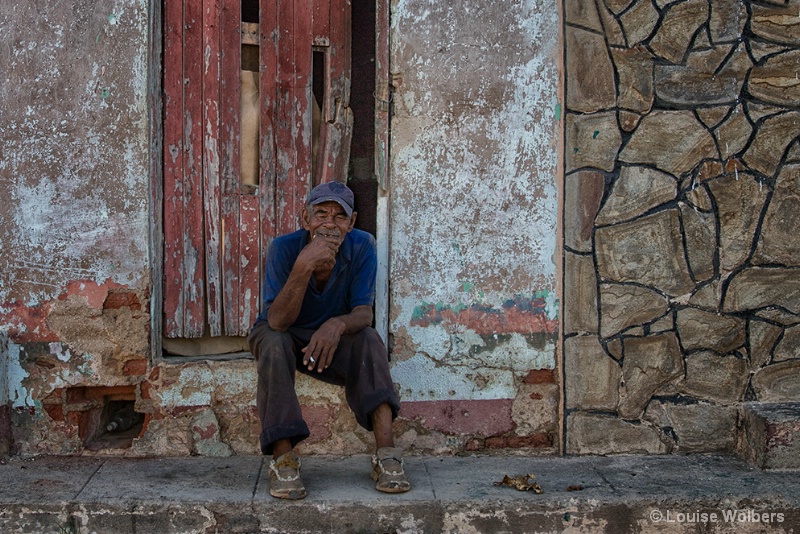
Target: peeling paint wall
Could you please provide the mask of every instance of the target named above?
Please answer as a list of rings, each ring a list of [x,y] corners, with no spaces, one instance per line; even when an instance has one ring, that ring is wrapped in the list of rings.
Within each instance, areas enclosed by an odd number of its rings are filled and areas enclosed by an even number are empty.
[[[5,2],[0,9],[0,70],[5,78],[0,86],[0,320],[0,331],[9,339],[2,356],[2,398],[13,411],[15,439],[24,448],[47,436],[46,444],[61,440],[61,450],[76,450],[81,444],[58,430],[67,424],[43,409],[45,398],[62,388],[86,384],[107,386],[132,380],[123,376],[123,368],[131,358],[147,359],[149,351],[149,267],[148,263],[149,189],[149,111],[147,105],[149,27],[147,1],[121,0],[108,2]]]
[[[119,1],[115,2],[41,2],[6,3],[0,10],[0,23],[4,29],[0,69],[6,78],[0,89],[0,130],[3,156],[0,160],[0,240],[0,313],[8,311],[9,302],[21,302],[30,308],[57,297],[70,281],[84,279],[113,282],[141,289],[147,280],[148,130],[146,106],[148,11],[145,2]]]
[[[255,404],[255,367],[252,360],[151,360],[151,307],[151,251],[148,244],[151,171],[149,53],[152,3],[142,0],[44,2],[0,6],[0,71],[7,77],[0,90],[0,334],[4,342],[0,356],[0,455],[5,427],[9,447],[19,454],[96,452],[134,455],[257,454],[259,425]],[[391,335],[394,374],[403,402],[397,443],[413,451],[444,452],[505,447],[552,453],[558,446],[559,379],[556,362],[559,314],[557,294],[557,225],[560,128],[559,83],[559,17],[555,8],[536,2],[425,2],[399,1],[392,5],[391,58],[394,91],[390,177]],[[297,385],[312,437],[302,444],[304,454],[370,452],[373,436],[356,425],[340,389],[300,376]],[[129,403],[144,419],[124,449],[95,442],[110,403]]]
[[[555,369],[558,307],[556,281],[559,139],[560,135],[558,95],[559,19],[557,8],[534,1],[506,2],[404,0],[392,4],[391,66],[394,83],[391,158],[391,333],[393,337],[393,375],[400,388],[404,416],[411,419],[408,441],[436,449],[454,447],[482,448],[494,442],[551,447],[556,440],[557,392],[554,378],[545,391],[529,391],[524,381],[531,371]],[[429,435],[430,426],[440,429],[440,434]],[[522,399],[529,406],[517,414]]]

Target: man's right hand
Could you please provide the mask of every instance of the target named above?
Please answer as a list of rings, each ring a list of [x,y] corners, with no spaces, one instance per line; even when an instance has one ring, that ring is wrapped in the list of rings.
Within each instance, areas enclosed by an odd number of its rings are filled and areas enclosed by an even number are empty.
[[[329,236],[317,233],[311,240],[302,250],[296,261],[305,265],[313,271],[321,271],[332,270],[334,266],[339,247],[340,238],[333,236]]]

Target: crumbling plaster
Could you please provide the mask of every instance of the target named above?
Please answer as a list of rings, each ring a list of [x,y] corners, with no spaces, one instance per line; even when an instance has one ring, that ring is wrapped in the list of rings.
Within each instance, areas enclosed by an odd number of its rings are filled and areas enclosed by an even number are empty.
[[[411,0],[392,4],[392,76],[394,83],[391,158],[391,260],[390,331],[393,336],[393,375],[406,402],[446,402],[456,407],[468,401],[514,399],[522,394],[521,381],[531,369],[555,369],[558,308],[556,275],[560,109],[558,102],[559,17],[557,8],[536,2],[434,2]],[[557,416],[554,410],[537,423],[552,429]],[[455,435],[469,423],[454,419],[448,430]],[[509,418],[510,428],[531,421],[514,421]]]

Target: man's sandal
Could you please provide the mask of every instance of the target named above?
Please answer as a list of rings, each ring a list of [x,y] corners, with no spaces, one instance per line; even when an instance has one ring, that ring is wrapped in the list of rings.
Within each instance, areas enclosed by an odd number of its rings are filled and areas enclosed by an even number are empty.
[[[404,472],[402,456],[402,451],[400,448],[388,447],[378,449],[377,454],[372,457],[372,467],[371,478],[376,482],[375,487],[378,491],[389,493],[400,493],[410,491],[411,485]]]
[[[300,471],[301,463],[294,451],[289,451],[278,458],[271,461],[269,469],[270,477],[270,493],[273,497],[294,500],[303,499],[307,494],[300,476]]]

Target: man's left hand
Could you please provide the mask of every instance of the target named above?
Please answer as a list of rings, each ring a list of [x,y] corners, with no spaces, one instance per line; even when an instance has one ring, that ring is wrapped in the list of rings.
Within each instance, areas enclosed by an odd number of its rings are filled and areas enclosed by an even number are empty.
[[[334,317],[325,322],[320,327],[312,336],[307,346],[302,349],[303,355],[303,364],[310,370],[316,369],[320,373],[330,365],[332,361],[340,339],[345,330],[346,326],[344,322],[336,317]]]

